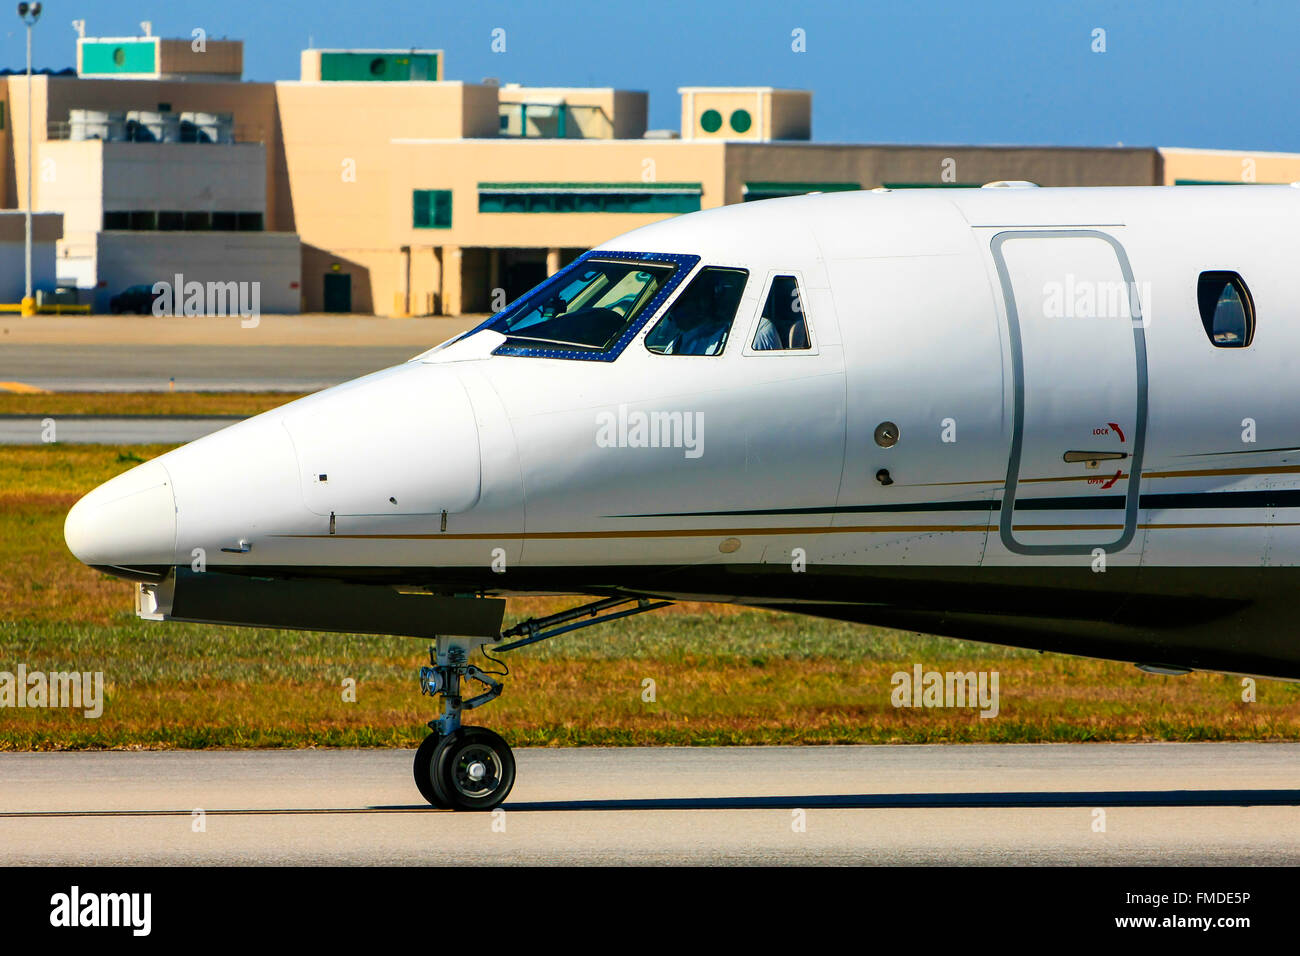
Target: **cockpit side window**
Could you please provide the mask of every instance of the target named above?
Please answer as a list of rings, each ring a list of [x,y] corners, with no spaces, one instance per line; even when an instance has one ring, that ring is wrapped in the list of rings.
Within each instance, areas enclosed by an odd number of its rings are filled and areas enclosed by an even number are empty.
[[[779,275],[773,278],[751,347],[754,351],[782,351],[807,349],[811,347],[806,322],[802,298],[797,279],[793,276]]]
[[[592,258],[582,262],[558,283],[545,286],[508,309],[485,327],[506,335],[508,344],[580,351],[600,352],[611,348],[670,279],[677,267],[667,263]]]
[[[657,354],[709,356],[722,354],[747,282],[748,272],[742,269],[708,266],[701,270],[646,336],[645,343],[648,350]]]

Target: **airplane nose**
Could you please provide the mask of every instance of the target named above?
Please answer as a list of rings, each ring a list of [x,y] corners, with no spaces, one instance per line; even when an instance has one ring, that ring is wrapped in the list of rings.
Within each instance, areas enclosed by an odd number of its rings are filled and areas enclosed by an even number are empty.
[[[80,499],[66,516],[64,532],[68,549],[84,564],[104,569],[154,573],[174,563],[176,532],[176,506],[170,477],[162,463],[151,460],[104,483]]]

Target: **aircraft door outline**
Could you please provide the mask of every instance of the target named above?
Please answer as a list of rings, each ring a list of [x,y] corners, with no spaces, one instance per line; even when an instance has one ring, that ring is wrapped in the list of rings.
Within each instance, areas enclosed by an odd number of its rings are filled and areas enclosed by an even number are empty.
[[[991,248],[1007,316],[1013,376],[1013,432],[999,523],[1000,539],[1009,552],[1024,555],[1065,555],[1090,554],[1099,548],[1108,553],[1122,551],[1132,543],[1136,534],[1140,499],[1141,472],[1148,417],[1148,376],[1144,318],[1129,258],[1119,241],[1107,233],[1093,229],[1049,229],[999,232],[991,238]],[[1026,393],[1026,358],[1020,310],[1003,246],[1015,240],[1099,239],[1112,249],[1128,295],[1134,354],[1135,397],[1131,433],[1126,435],[1122,425],[1116,430],[1130,450],[1123,464],[1129,470],[1125,490],[1124,522],[1118,537],[1111,541],[1081,543],[1067,540],[1027,543],[1015,537],[1016,504],[1025,447]],[[1062,448],[1062,461],[1090,465],[1119,456],[1112,452]],[[1098,423],[1113,428],[1117,423]]]

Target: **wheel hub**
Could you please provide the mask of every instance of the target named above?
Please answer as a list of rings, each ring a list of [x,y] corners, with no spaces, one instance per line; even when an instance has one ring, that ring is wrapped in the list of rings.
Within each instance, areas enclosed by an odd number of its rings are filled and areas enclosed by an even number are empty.
[[[468,747],[456,756],[452,778],[456,787],[462,794],[472,797],[480,797],[491,793],[499,786],[501,777],[499,759],[490,749],[480,744],[476,744]]]

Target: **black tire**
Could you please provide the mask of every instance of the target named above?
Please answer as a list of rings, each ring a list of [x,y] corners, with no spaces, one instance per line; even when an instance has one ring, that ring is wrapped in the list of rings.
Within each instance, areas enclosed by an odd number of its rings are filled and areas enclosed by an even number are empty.
[[[437,795],[455,810],[486,811],[499,806],[508,796],[515,780],[515,761],[509,745],[496,732],[480,727],[463,727],[439,743],[433,763],[432,781]],[[479,767],[487,774],[477,781],[473,776]]]
[[[435,732],[428,735],[417,749],[414,760],[414,779],[421,796],[434,807],[440,809],[448,809],[448,804],[440,799],[433,784],[433,760],[441,740],[440,735]]]

